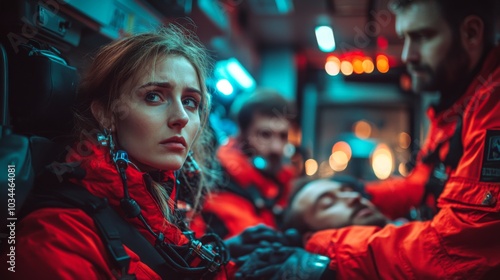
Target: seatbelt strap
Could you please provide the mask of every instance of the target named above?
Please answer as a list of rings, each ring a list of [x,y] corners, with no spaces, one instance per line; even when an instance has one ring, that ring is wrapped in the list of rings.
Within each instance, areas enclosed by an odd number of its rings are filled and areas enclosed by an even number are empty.
[[[462,119],[458,118],[455,126],[455,130],[448,142],[448,152],[444,160],[441,160],[439,156],[439,152],[445,142],[439,144],[433,151],[423,158],[424,163],[433,165],[433,169],[425,186],[425,191],[421,201],[421,214],[419,219],[426,220],[431,219],[435,214],[425,203],[431,193],[436,200],[441,194],[448,179],[448,168],[455,169],[463,154],[462,133]]]
[[[124,244],[140,257],[141,261],[147,265],[164,279],[172,272],[167,266],[164,260],[152,245],[144,237],[138,230],[126,221],[113,209],[108,204],[107,199],[96,197],[82,187],[72,183],[65,181],[58,187],[45,193],[47,195],[38,195],[37,201],[41,201],[30,208],[30,212],[40,208],[50,207],[77,208],[84,210],[94,221],[100,233],[104,243],[114,262],[119,266],[122,271],[122,275],[127,275],[128,269],[130,262],[130,257],[125,253]]]
[[[458,118],[455,129],[455,131],[452,137],[449,142],[449,148],[448,153],[444,161],[442,162],[446,165],[444,166],[450,167],[454,169],[458,166],[458,162],[459,162],[463,154],[462,131],[462,118]]]

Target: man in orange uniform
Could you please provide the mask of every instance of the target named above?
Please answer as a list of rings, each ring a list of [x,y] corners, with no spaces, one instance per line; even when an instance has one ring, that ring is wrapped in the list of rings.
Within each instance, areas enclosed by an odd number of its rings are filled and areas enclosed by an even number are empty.
[[[280,94],[271,90],[260,89],[238,102],[235,106],[242,105],[237,113],[237,119],[240,132],[237,138],[232,138],[224,145],[219,148],[217,156],[224,171],[225,177],[218,191],[210,195],[203,207],[202,216],[204,222],[195,220],[191,227],[198,234],[208,231],[214,232],[224,239],[238,234],[248,227],[263,224],[276,229],[278,221],[287,199],[291,181],[294,175],[291,167],[283,164],[285,146],[288,142],[288,133],[291,113],[289,104]],[[202,228],[205,222],[208,228]]]
[[[494,4],[487,4],[488,0],[464,4],[455,4],[455,1],[438,1],[432,14],[415,17],[406,17],[413,8],[405,9],[406,1],[401,1],[401,8],[395,10],[397,16],[400,15],[397,28],[400,35],[405,38],[405,47],[402,54],[403,61],[407,63],[408,71],[412,77],[412,84],[414,92],[429,91],[439,91],[441,101],[427,109],[427,113],[430,123],[427,139],[417,155],[416,165],[407,178],[393,178],[382,181],[366,182],[365,192],[370,195],[371,201],[386,215],[392,218],[404,217],[412,207],[418,208],[416,219],[429,220],[437,213],[436,202],[451,174],[461,169],[458,165],[468,160],[465,154],[470,147],[464,144],[470,140],[466,137],[476,137],[476,133],[483,129],[483,133],[491,127],[478,126],[469,135],[465,135],[467,122],[464,118],[467,110],[474,111],[479,104],[475,103],[486,101],[489,97],[474,97],[472,86],[485,86],[489,83],[495,82],[493,73],[480,73],[481,67],[490,62],[491,70],[495,68],[494,62],[486,58],[488,51],[492,49],[494,44]],[[474,27],[475,21],[471,21],[472,27],[462,25],[467,17],[475,13],[481,17],[482,25],[482,37],[478,38],[468,33],[477,31],[465,29]],[[483,182],[499,182],[498,169],[490,169],[494,162],[486,157],[484,161]],[[483,139],[482,145],[495,139],[494,132]],[[490,120],[494,117],[478,115],[479,120]],[[475,148],[479,157],[483,157],[479,149]],[[494,147],[487,143],[486,149],[494,149]]]
[[[274,248],[260,249],[240,260],[244,263],[237,276],[251,279],[256,276],[275,279],[291,273],[305,275],[307,279],[319,279],[327,273],[334,273],[338,279],[496,279],[500,273],[500,178],[500,159],[496,144],[500,138],[500,47],[494,47],[494,33],[492,29],[494,17],[494,1],[406,0],[397,0],[390,5],[396,15],[396,30],[405,40],[402,57],[408,68],[415,91],[434,90],[441,92],[440,103],[429,109],[430,129],[418,163],[412,175],[405,179],[369,191],[378,207],[389,213],[394,204],[398,206],[391,212],[395,214],[410,205],[417,205],[424,192],[423,185],[433,171],[434,164],[427,163],[425,155],[433,154],[443,162],[461,152],[455,165],[448,166],[445,170],[448,177],[438,201],[439,212],[429,221],[408,223],[398,227],[391,225],[384,227],[362,227],[356,226],[316,232],[305,245],[307,252],[297,248]],[[330,258],[326,266],[318,254]],[[307,265],[313,262],[319,265]]]

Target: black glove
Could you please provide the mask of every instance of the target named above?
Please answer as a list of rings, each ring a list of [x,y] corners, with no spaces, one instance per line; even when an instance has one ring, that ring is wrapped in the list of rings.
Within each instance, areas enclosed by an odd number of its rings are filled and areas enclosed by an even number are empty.
[[[284,243],[281,244],[288,247],[298,247],[302,248],[304,244],[303,243],[302,235],[295,229],[293,228],[289,228],[291,229],[287,229],[284,233],[283,232],[285,239]]]
[[[287,246],[291,241],[296,239],[295,235],[291,232],[286,234],[284,234],[264,225],[261,224],[256,226],[248,228],[244,231],[238,235],[228,239],[224,241],[230,252],[231,258],[237,258],[250,253],[256,249],[263,247],[265,248],[274,245],[283,245]]]
[[[310,279],[314,280],[335,279],[335,272],[327,268],[331,260],[327,257],[307,252],[301,248],[293,247],[272,246],[267,248],[261,248],[248,255],[239,258],[236,262],[240,267],[235,276],[236,279],[248,279],[252,280],[265,279],[277,280],[284,279]]]

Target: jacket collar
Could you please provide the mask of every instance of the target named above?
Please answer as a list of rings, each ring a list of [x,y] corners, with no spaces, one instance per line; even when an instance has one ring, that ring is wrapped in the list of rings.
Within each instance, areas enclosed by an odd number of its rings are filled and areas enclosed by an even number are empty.
[[[81,149],[71,149],[66,158],[66,162],[79,162],[79,167],[85,170],[86,176],[82,179],[73,181],[75,183],[84,187],[95,196],[107,198],[109,203],[121,216],[126,217],[120,206],[120,201],[124,196],[123,184],[109,153],[109,148],[95,145],[87,141],[85,151],[83,154],[81,147],[77,145],[73,146]],[[147,182],[152,177],[146,172],[142,172],[136,169],[132,166],[129,166],[126,171],[128,189],[130,197],[136,201],[141,209],[141,213],[149,225],[155,233],[164,232],[165,238],[176,244],[183,244],[187,240],[181,233],[179,229],[168,222],[163,215],[159,205],[154,198],[148,188]],[[165,171],[163,172],[157,172],[152,176],[156,179],[163,179],[159,183],[172,190],[175,180],[173,171]],[[137,218],[127,219],[130,223],[134,224],[149,241],[154,243],[154,237]]]
[[[284,167],[276,174],[275,179],[283,186],[278,186],[274,180],[265,176],[256,168],[252,164],[249,158],[242,150],[237,140],[231,137],[226,145],[221,146],[217,152],[217,156],[221,164],[234,182],[241,187],[255,186],[261,194],[268,198],[272,198],[278,195],[279,189],[281,187],[287,187],[293,176],[293,172],[291,168]]]
[[[498,82],[493,79],[494,72],[500,65],[500,46],[497,46],[490,51],[484,60],[479,73],[475,76],[465,92],[465,94],[451,106],[447,109],[441,112],[437,113],[433,107],[428,107],[427,113],[430,119],[438,122],[447,121],[453,121],[462,116],[469,102],[474,102],[474,98],[480,98],[481,95],[486,92],[490,92],[492,88],[498,86]]]

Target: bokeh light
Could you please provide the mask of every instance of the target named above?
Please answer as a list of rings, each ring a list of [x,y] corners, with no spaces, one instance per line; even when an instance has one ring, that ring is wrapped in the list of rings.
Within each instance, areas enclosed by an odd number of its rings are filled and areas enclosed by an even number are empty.
[[[345,170],[348,164],[349,159],[344,151],[336,151],[330,156],[329,161],[329,165],[333,170],[338,172],[341,171]]]
[[[318,170],[318,163],[313,159],[309,159],[305,161],[305,173],[309,176],[311,176],[315,174]]]
[[[325,64],[325,70],[327,73],[327,74],[331,76],[335,76],[339,74],[340,70],[340,62],[337,57],[336,60],[328,60]]]
[[[333,176],[335,172],[332,169],[327,161],[324,161],[320,164],[319,169],[319,177],[323,178],[328,177],[329,177]]]
[[[346,61],[342,61],[340,67],[341,73],[347,76],[351,75],[353,72],[353,67],[351,63],[352,62]]]
[[[365,58],[362,63],[363,71],[366,73],[372,73],[374,70],[374,65],[371,59],[369,58]]]
[[[387,145],[383,144],[379,144],[375,149],[371,157],[373,170],[377,178],[382,180],[388,178],[391,174],[393,170],[393,156],[391,151]]]
[[[401,132],[399,135],[399,146],[403,149],[408,149],[411,143],[411,138],[409,134],[405,132]]]
[[[362,120],[358,121],[353,125],[353,131],[354,133],[358,138],[365,139],[369,138],[371,136],[372,128],[370,124],[366,121]]]
[[[353,72],[357,74],[362,74],[364,71],[363,65],[363,61],[357,58],[355,58],[352,63],[353,68]]]
[[[383,55],[377,55],[376,60],[376,66],[378,71],[382,73],[387,73],[389,70],[389,62],[387,56]]]
[[[401,175],[406,177],[408,175],[408,171],[406,167],[406,164],[404,163],[400,163],[398,167],[398,170]]]
[[[337,151],[341,151],[345,153],[349,161],[352,155],[352,151],[350,146],[347,142],[343,141],[338,141],[340,142],[335,143],[332,148],[332,154],[336,152]]]

